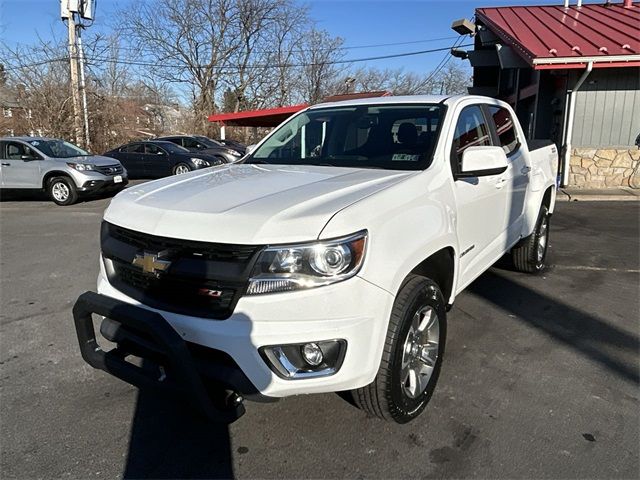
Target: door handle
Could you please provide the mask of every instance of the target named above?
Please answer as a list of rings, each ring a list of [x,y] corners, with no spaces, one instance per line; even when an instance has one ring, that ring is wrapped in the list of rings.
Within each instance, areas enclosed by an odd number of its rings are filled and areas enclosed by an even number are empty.
[[[8,163],[1,163],[2,166],[9,166],[12,164]]]
[[[527,166],[524,166],[523,168],[522,166],[521,173],[524,175],[528,174],[531,170],[531,167]]]

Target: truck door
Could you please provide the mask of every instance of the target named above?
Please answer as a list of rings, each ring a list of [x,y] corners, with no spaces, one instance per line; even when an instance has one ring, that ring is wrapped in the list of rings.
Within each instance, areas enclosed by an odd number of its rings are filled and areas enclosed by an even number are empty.
[[[458,291],[462,289],[502,255],[506,241],[504,219],[506,213],[508,192],[505,188],[503,174],[464,178],[457,178],[454,183],[454,189],[457,206],[457,231],[459,244],[460,270],[458,285]],[[467,148],[474,146],[493,146],[493,141],[490,129],[483,110],[478,104],[466,107],[461,111],[456,124],[451,153],[451,165],[454,178],[460,170],[462,155]]]
[[[2,186],[5,188],[41,188],[41,163],[43,159],[37,152],[27,145],[16,141],[3,141],[1,166],[2,174]]]
[[[521,141],[519,139],[513,119],[508,109],[493,105],[486,105],[490,126],[492,130],[495,144],[502,146],[507,156],[509,163],[507,170],[503,175],[505,179],[505,185],[504,189],[508,196],[508,204],[505,214],[504,227],[507,231],[507,242],[510,246],[521,237],[523,215],[529,181],[530,166]]]

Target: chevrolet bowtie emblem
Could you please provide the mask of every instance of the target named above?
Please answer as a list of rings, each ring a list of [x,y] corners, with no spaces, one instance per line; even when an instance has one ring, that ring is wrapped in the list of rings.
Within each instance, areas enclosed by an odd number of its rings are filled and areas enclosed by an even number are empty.
[[[137,254],[133,260],[132,264],[142,268],[143,272],[158,276],[160,272],[165,272],[171,264],[171,261],[161,259],[166,253],[165,251],[156,253],[152,253],[146,251],[142,254]]]

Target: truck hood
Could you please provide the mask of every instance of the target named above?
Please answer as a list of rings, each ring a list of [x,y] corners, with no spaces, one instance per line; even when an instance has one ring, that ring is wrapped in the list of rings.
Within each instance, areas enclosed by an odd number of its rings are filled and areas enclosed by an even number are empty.
[[[311,166],[267,165],[252,165],[243,164],[210,168],[130,187],[115,197],[105,213],[105,221],[127,228],[161,236],[221,243],[246,244],[262,244],[296,242],[316,239],[332,216],[339,211],[359,200],[398,183],[418,172]]]

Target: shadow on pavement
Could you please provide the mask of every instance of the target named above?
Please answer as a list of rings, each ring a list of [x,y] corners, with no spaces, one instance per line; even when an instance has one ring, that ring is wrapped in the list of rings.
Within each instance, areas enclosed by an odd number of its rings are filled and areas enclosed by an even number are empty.
[[[625,380],[636,384],[640,383],[640,376],[636,360],[637,353],[640,348],[640,339],[594,316],[514,282],[494,270],[490,270],[473,283],[467,288],[469,292],[487,300],[502,309],[509,311],[519,319],[540,330],[604,367]],[[633,360],[620,358],[623,355],[629,355]]]
[[[220,423],[212,423],[194,413],[188,402],[170,395],[158,394],[152,390],[141,390],[138,395],[136,409],[131,428],[128,457],[123,475],[123,479],[150,478],[212,478],[216,479],[233,478],[233,472],[230,441],[228,426]]]

